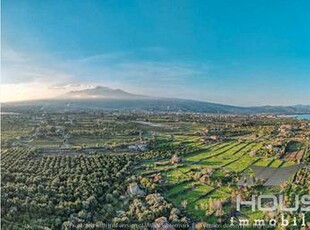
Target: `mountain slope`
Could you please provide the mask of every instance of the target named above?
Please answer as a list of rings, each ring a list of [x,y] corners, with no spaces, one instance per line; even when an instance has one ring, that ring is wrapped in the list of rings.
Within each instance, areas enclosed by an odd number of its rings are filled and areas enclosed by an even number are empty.
[[[89,89],[81,90],[77,91],[73,91],[66,93],[58,98],[61,99],[109,99],[132,99],[145,98],[145,96],[142,96],[129,93],[124,91],[120,89],[112,89],[108,87],[98,86],[97,87]]]
[[[203,113],[226,114],[306,114],[310,114],[310,105],[282,106],[270,106],[248,107],[236,106],[213,103],[201,101],[183,99],[163,98],[158,98],[132,94],[119,89],[113,89],[106,87],[98,86],[94,88],[77,91],[72,91],[54,99],[6,103],[2,104],[2,111],[7,111],[18,112],[21,110],[26,111],[37,108],[55,112],[60,111],[79,111],[102,110],[120,110],[135,111],[172,112],[194,112]]]

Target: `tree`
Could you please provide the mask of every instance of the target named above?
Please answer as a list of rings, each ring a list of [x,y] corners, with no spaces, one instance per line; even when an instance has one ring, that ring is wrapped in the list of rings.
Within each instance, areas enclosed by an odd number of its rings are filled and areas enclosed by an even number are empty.
[[[183,200],[181,203],[181,205],[185,210],[188,204],[187,200]]]

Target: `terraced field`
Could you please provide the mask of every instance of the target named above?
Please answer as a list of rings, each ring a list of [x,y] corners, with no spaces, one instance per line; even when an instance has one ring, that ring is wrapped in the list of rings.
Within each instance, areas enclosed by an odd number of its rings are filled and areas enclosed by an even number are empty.
[[[205,219],[206,217],[206,213],[208,212],[210,204],[210,199],[213,200],[220,200],[224,201],[229,198],[229,194],[223,192],[219,190],[212,190],[206,197],[199,199],[192,203],[188,206],[188,212],[193,216],[199,219]],[[224,205],[224,210],[227,209],[229,209],[231,206],[229,204],[225,204],[227,205]],[[209,216],[209,221],[213,219],[214,220],[216,220],[216,218],[214,218],[211,216],[210,218]]]
[[[278,167],[288,166],[294,164],[294,162],[284,161],[277,159],[257,157],[250,154],[263,146],[262,142],[256,141],[251,141],[241,142],[234,140],[206,146],[202,149],[185,155],[181,163],[177,164],[178,166],[168,163],[164,166],[155,166],[149,170],[161,171],[169,187],[164,194],[167,199],[173,203],[177,207],[185,209],[191,216],[200,220],[204,220],[210,223],[215,223],[218,219],[210,208],[210,200],[216,201],[220,202],[225,213],[229,212],[232,208],[230,200],[232,192],[237,190],[236,182],[231,181],[229,177],[234,178],[249,169],[253,165],[261,166]],[[202,171],[211,172],[211,178],[209,175],[207,180],[203,180],[199,179],[199,175]],[[178,141],[186,142],[186,138],[177,137]],[[191,145],[197,140],[191,139]],[[256,212],[252,215],[258,215]]]
[[[277,168],[280,167],[282,165],[283,165],[284,162],[280,160],[277,159],[273,160],[271,164],[268,166]]]
[[[171,195],[166,197],[169,197],[167,198],[173,201],[176,205],[180,207],[183,201],[186,201],[188,205],[203,197],[215,188],[208,186],[198,182],[192,182],[188,184],[186,184],[184,185],[182,190],[177,193],[175,193],[174,189],[170,190],[171,191],[167,193]]]
[[[179,183],[181,181],[188,179],[186,175],[180,171],[176,169],[172,169],[174,170],[170,170],[164,173],[164,174],[169,182],[170,183]]]

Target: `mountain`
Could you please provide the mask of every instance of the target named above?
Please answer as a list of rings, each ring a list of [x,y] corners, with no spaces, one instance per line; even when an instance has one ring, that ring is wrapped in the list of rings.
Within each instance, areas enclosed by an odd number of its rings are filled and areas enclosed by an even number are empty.
[[[310,114],[310,105],[280,106],[267,106],[247,107],[227,105],[207,102],[194,100],[182,99],[152,97],[128,93],[120,89],[113,89],[106,87],[98,86],[94,88],[77,91],[72,91],[58,97],[52,99],[5,103],[2,104],[2,112],[16,112],[27,111],[35,109],[43,109],[47,111],[57,112],[76,111],[120,110],[133,111],[171,112],[193,112],[202,113],[225,114],[281,114],[285,115],[294,114]]]
[[[108,87],[98,86],[97,87],[89,89],[82,90],[76,91],[71,91],[60,96],[59,99],[134,99],[145,98],[146,96],[137,95],[126,92],[120,89],[112,89]]]

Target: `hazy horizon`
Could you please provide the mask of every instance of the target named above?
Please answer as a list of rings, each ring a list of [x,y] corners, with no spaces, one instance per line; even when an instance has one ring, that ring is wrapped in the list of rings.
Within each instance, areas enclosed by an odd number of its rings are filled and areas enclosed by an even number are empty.
[[[308,12],[309,4],[305,1],[292,2],[286,1],[250,1],[179,1],[177,5],[166,1],[129,1],[121,4],[111,1],[101,2],[93,1],[67,2],[59,1],[47,2],[14,0],[2,2],[2,57],[1,102],[52,98],[69,91],[86,89],[98,85],[121,89],[130,93],[162,97],[190,99],[224,104],[245,106],[310,104],[310,33],[308,27],[310,16]]]
[[[218,104],[234,106],[249,107],[247,105],[233,104],[222,103],[214,101],[205,101],[197,99],[180,97],[164,97],[153,95],[147,95],[131,92],[118,88],[113,88],[105,86],[99,85],[89,85],[84,88],[75,90],[67,91],[65,91],[61,94],[54,96],[55,97],[38,98],[22,100],[8,101],[2,102],[5,103],[12,103],[17,102],[15,103],[22,102],[40,100],[55,100],[70,99],[66,98],[60,97],[66,95],[66,93],[83,91],[86,89],[94,89],[98,87],[108,88],[114,90],[121,90],[126,93],[132,94],[133,95],[150,97],[150,99],[178,99],[191,100],[200,101]],[[289,106],[310,106],[310,104],[292,104],[290,105],[286,105]],[[255,107],[266,106],[276,106],[278,105],[262,104],[260,105],[251,105]],[[93,99],[95,98],[86,98],[81,97],[77,98],[74,99]],[[70,98],[72,99],[73,99],[75,98]]]

